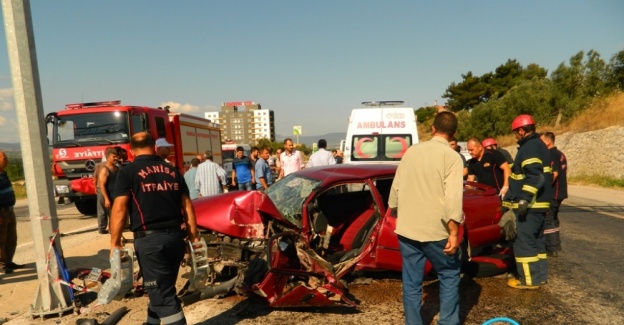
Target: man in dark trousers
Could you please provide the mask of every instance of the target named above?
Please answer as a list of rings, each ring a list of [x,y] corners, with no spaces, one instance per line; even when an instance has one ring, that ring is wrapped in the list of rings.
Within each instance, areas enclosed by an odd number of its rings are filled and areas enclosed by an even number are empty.
[[[104,210],[102,215],[98,214],[98,234],[107,234],[108,232],[107,228],[109,223],[110,209],[112,208],[113,198],[113,192],[117,173],[119,169],[117,165],[118,159],[118,149],[114,147],[108,147],[105,152],[106,162],[104,162],[97,175],[97,189],[98,195],[101,195],[103,202]]]
[[[463,162],[456,152],[449,146],[449,141],[456,133],[458,122],[456,116],[450,112],[441,112],[435,117],[432,129],[433,136],[431,140],[411,146],[402,158],[397,170],[390,192],[388,205],[394,213],[398,213],[395,232],[398,236],[403,265],[402,269],[403,291],[403,302],[405,317],[405,324],[423,324],[420,312],[422,303],[422,284],[426,260],[430,261],[438,275],[440,307],[439,324],[460,324],[459,307],[460,262],[458,250],[460,245],[459,226],[462,220],[463,172]]]
[[[150,299],[146,324],[166,324],[175,325],[186,324],[186,320],[179,300],[176,295],[175,285],[180,265],[185,253],[185,239],[186,235],[192,243],[198,241],[198,236],[195,215],[189,194],[189,190],[180,172],[157,155],[154,149],[155,141],[149,133],[141,132],[132,136],[130,144],[135,157],[134,161],[118,171],[115,189],[115,199],[110,223],[111,237],[111,255],[114,249],[122,247],[121,237],[126,221],[127,212],[130,211],[131,221],[130,229],[134,232],[134,244],[138,261],[143,277],[143,285]],[[186,232],[182,229],[181,225],[186,225]]]
[[[8,165],[8,158],[4,152],[0,150],[0,261],[3,265],[3,269],[4,273],[11,273],[16,269],[23,268],[24,266],[13,262],[13,258],[17,247],[17,228],[16,217],[13,210],[16,200],[15,194],[10,180],[5,169]]]
[[[553,180],[552,184],[553,192],[553,196],[551,203],[550,210],[546,217],[544,233],[547,255],[551,257],[557,257],[558,253],[561,249],[560,232],[560,223],[558,217],[559,208],[563,200],[568,197],[567,190],[567,161],[566,157],[555,145],[555,135],[551,132],[546,132],[541,135],[541,140],[545,143],[551,155],[551,164],[553,175]]]
[[[550,155],[547,148],[535,132],[535,122],[531,115],[520,115],[512,121],[512,129],[518,141],[519,147],[513,164],[509,181],[509,190],[503,200],[503,206],[512,209],[516,215],[516,225],[517,237],[514,243],[513,247],[519,278],[512,278],[508,280],[508,285],[513,288],[520,289],[539,289],[541,285],[546,284],[548,271],[547,257],[543,234],[545,217],[549,210],[552,197]]]

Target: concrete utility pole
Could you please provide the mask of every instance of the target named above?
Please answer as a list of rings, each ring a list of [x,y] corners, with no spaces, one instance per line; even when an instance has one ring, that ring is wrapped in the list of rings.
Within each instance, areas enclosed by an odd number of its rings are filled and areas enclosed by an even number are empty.
[[[48,152],[39,78],[29,0],[2,0],[2,6],[6,35],[19,129],[20,141],[28,196],[30,219],[36,256],[37,271],[39,283],[31,310],[31,316],[41,316],[51,314],[61,314],[72,309],[69,289],[55,280],[59,277],[59,270],[54,253],[49,251],[50,238],[53,234],[53,229],[58,229],[58,219],[54,199],[51,190],[53,185],[51,180],[49,152]],[[62,258],[62,251],[58,237],[54,243]],[[46,260],[50,252],[50,261]]]

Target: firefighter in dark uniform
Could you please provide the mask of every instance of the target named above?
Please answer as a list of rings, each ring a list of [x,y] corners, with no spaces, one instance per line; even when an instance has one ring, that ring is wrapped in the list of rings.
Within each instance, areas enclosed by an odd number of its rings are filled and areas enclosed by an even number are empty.
[[[149,133],[141,132],[132,136],[130,143],[136,160],[119,170],[116,178],[115,197],[110,223],[111,239],[111,251],[122,246],[121,237],[126,221],[126,213],[130,211],[131,221],[130,229],[134,232],[134,244],[138,261],[143,277],[143,285],[150,299],[147,316],[147,324],[186,324],[186,320],[179,300],[176,295],[175,285],[180,265],[185,253],[185,237],[188,235],[190,241],[195,242],[198,238],[194,211],[189,196],[189,190],[180,172],[154,153],[155,141]],[[186,231],[182,230],[182,225],[186,225]]]
[[[558,218],[559,208],[563,200],[568,197],[567,188],[567,161],[566,157],[555,145],[555,135],[551,132],[546,132],[541,135],[542,140],[548,148],[551,155],[551,164],[553,175],[553,180],[552,184],[553,192],[553,196],[551,203],[550,210],[546,217],[544,235],[547,254],[550,257],[557,257],[558,253],[561,249],[560,232],[560,223]]]
[[[503,155],[503,156],[511,168],[513,164],[513,159],[508,151],[503,148],[499,147],[496,140],[492,138],[487,138],[482,141],[482,145],[485,149],[490,150],[496,151]]]
[[[542,285],[547,283],[547,256],[544,241],[544,224],[546,213],[548,213],[552,196],[552,176],[550,162],[550,155],[547,148],[535,132],[535,123],[531,115],[520,115],[513,120],[512,129],[518,141],[519,148],[514,161],[509,180],[509,190],[504,197],[503,206],[513,209],[516,215],[516,225],[517,237],[514,243],[513,247],[519,279],[513,278],[508,280],[508,285],[513,288],[522,289],[538,289]]]

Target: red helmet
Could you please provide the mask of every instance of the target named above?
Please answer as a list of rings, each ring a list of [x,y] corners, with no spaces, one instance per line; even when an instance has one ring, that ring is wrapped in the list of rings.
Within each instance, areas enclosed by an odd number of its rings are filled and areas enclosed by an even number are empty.
[[[512,125],[512,130],[515,130],[521,127],[523,127],[529,125],[535,125],[535,122],[531,115],[525,114],[521,115],[520,115],[513,120]]]
[[[495,139],[491,138],[487,138],[482,141],[482,145],[483,147],[487,147],[493,145],[497,145],[497,141]]]

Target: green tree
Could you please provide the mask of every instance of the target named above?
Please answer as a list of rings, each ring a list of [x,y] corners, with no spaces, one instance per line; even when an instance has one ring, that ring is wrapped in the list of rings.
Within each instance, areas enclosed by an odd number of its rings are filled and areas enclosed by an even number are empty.
[[[611,88],[619,90],[624,91],[624,50],[623,50],[613,55],[607,68],[608,72],[608,83]]]
[[[547,75],[547,71],[536,64],[531,64],[525,69],[516,59],[509,59],[507,62],[497,67],[494,72],[488,72],[481,76],[474,76],[471,71],[462,76],[463,81],[459,83],[451,83],[442,97],[448,99],[447,103],[453,111],[468,110],[475,108],[478,105],[493,100],[500,99],[511,89],[523,81],[535,79],[544,79]]]
[[[433,106],[428,106],[430,107],[422,107],[418,108],[415,112],[418,123],[423,123],[427,120],[433,117],[437,111],[437,107]]]
[[[6,169],[7,174],[10,180],[12,181],[23,180],[25,179],[24,174],[23,162],[22,159],[16,158],[8,158],[8,165]]]
[[[571,118],[577,114],[589,104],[594,97],[599,96],[606,95],[611,92],[609,85],[609,71],[604,61],[600,57],[599,53],[593,50],[589,50],[586,57],[584,52],[580,51],[569,59],[569,66],[562,62],[558,67],[550,76],[554,86],[554,104],[557,110],[557,117],[554,125],[558,126],[562,120]]]
[[[472,108],[480,103],[482,98],[486,91],[485,84],[481,82],[481,77],[475,76],[470,71],[462,76],[463,81],[459,83],[452,82],[442,97],[448,99],[447,104],[451,110],[456,112],[465,109],[467,110]]]
[[[550,90],[552,86],[548,79],[533,79],[524,81],[509,90],[506,95],[497,100],[488,101],[477,106],[466,116],[460,117],[460,124],[458,132],[458,138],[463,139],[474,137],[482,139],[488,137],[495,137],[501,135],[507,134],[511,132],[510,126],[513,119],[520,114],[530,114],[535,118],[537,123],[549,123],[553,118],[552,94]]]

